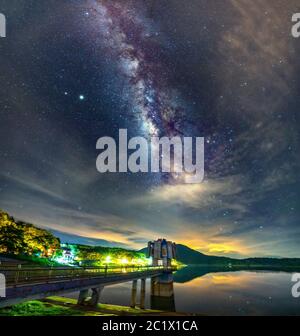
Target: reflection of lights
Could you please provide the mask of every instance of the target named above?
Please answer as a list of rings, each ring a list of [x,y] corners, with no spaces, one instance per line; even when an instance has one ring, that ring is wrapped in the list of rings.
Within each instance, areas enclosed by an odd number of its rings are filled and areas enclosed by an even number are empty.
[[[178,266],[178,264],[177,260],[173,259],[172,258],[171,265],[172,266]]]
[[[214,284],[219,285],[234,284],[238,281],[240,280],[240,276],[238,279],[235,275],[227,274],[222,274],[220,275],[212,275],[211,278],[211,282]]]

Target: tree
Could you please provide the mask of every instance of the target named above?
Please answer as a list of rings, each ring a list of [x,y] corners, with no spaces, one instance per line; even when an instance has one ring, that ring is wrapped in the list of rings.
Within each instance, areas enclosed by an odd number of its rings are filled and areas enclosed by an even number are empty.
[[[0,252],[5,253],[21,254],[19,253],[30,255],[34,253],[39,253],[43,256],[48,257],[49,251],[51,255],[55,250],[60,248],[60,241],[53,234],[46,230],[42,229],[36,227],[32,224],[20,221],[16,222],[13,217],[9,216],[6,212],[0,211]]]
[[[23,230],[16,224],[13,218],[6,213],[0,210],[0,252],[9,253],[21,253],[24,248],[23,234]]]

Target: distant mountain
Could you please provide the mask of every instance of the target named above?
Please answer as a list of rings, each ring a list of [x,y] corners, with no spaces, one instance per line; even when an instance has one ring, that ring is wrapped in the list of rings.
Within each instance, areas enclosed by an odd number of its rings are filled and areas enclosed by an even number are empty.
[[[270,269],[279,267],[282,268],[288,267],[288,268],[292,267],[296,269],[300,269],[300,258],[255,258],[237,259],[226,257],[215,256],[211,256],[207,255],[181,244],[177,244],[177,260],[182,263],[188,265],[205,265],[210,266],[241,267],[254,268],[252,267],[263,268],[269,267]],[[147,254],[147,247],[139,251]]]
[[[192,249],[184,245],[178,244],[177,247],[177,259],[181,262],[185,264],[220,264],[229,263],[233,260],[231,258],[215,256],[209,256],[202,253],[198,251]]]
[[[190,265],[195,264],[195,265],[200,264],[210,264],[214,265],[219,264],[223,265],[230,262],[235,259],[233,259],[225,257],[213,256],[209,256],[202,253],[198,251],[192,249],[186,246],[181,244],[177,244],[176,246],[177,254],[177,260],[184,264]],[[147,253],[147,248],[143,248],[145,249],[140,250],[140,252]]]

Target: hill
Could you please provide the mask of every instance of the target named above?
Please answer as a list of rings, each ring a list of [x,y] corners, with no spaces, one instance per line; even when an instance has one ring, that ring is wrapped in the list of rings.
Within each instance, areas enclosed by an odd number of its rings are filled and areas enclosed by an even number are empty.
[[[211,256],[207,255],[181,244],[177,244],[177,260],[182,263],[188,265],[206,265],[210,266],[243,267],[265,267],[267,266],[271,268],[281,267],[291,267],[300,268],[300,258],[255,258],[237,259],[226,257],[215,256]],[[148,248],[143,248],[140,252],[146,253]]]

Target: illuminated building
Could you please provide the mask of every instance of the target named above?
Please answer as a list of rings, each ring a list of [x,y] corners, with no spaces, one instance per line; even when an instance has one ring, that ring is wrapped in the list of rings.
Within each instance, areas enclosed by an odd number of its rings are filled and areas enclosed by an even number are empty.
[[[153,266],[157,266],[162,265],[165,267],[171,266],[171,263],[172,259],[176,259],[176,244],[172,242],[165,239],[159,239],[155,241],[149,241],[148,244],[148,257],[152,257],[152,262]]]

